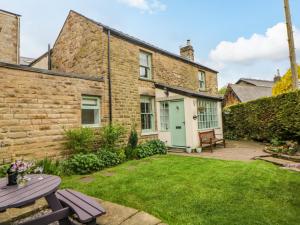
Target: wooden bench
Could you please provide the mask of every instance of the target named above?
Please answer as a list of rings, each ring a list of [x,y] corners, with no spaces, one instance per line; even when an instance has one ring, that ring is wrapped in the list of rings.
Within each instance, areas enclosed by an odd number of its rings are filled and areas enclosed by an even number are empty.
[[[70,210],[72,214],[74,214],[76,220],[77,220],[81,223],[91,225],[96,225],[96,217],[100,216],[106,213],[104,209],[101,207],[99,203],[87,196],[79,192],[73,190],[67,189],[63,189],[65,190],[59,190],[56,192],[56,196],[64,207],[68,207]]]
[[[226,145],[225,143],[225,139],[220,139],[216,138],[214,129],[209,131],[199,132],[198,135],[199,135],[200,143],[200,147],[205,147],[210,146],[211,152],[213,152],[213,146],[216,146],[216,144],[221,143],[222,145],[223,143],[224,149]]]

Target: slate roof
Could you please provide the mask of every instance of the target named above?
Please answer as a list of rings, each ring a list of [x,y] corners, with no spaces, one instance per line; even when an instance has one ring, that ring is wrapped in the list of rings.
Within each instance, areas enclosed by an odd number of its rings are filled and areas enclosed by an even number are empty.
[[[264,97],[268,97],[272,96],[272,88],[268,87],[260,86],[242,85],[236,84],[230,84],[230,86],[233,91],[238,98],[241,102],[246,102],[260,98]]]
[[[265,80],[254,79],[248,78],[240,78],[239,81],[236,82],[236,84],[238,84],[243,81],[251,85],[263,87],[267,87],[272,88],[274,84],[274,82],[273,81]]]
[[[165,84],[156,82],[155,85],[156,88],[163,89],[165,90],[166,89],[169,91],[186,96],[193,97],[207,98],[210,99],[221,101],[223,100],[223,96],[221,95],[215,94],[211,94],[207,92],[199,92],[190,90],[185,88],[172,86]]]
[[[21,55],[19,64],[22,65],[26,65],[27,66],[31,64],[34,59],[35,58],[23,57]]]
[[[135,37],[131,36],[116,29],[110,27],[99,22],[93,20],[73,10],[69,11],[75,13],[92,22],[93,23],[97,24],[99,26],[104,28],[104,30],[110,30],[111,34],[122,38],[130,42],[137,44],[146,48],[151,49],[153,50],[169,56],[183,61],[187,63],[191,64],[200,68],[203,69],[216,73],[218,73],[219,72],[215,70],[198,63],[191,61],[179,55],[172,53],[161,48],[155,46],[142,40]]]

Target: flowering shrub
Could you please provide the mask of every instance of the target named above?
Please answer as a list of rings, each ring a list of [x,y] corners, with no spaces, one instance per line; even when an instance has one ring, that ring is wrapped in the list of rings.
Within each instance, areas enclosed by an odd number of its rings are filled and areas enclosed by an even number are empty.
[[[15,163],[11,164],[11,165],[8,170],[7,172],[10,173],[18,173],[22,174],[23,173],[27,173],[31,171],[29,170],[33,167],[33,163],[31,162],[27,162],[19,160],[18,159]]]

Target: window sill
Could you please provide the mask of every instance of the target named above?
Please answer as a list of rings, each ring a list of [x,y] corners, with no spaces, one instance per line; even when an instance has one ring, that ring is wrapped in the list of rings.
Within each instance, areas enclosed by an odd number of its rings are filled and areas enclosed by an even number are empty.
[[[150,82],[154,83],[155,81],[151,78],[147,79],[149,78],[143,78],[139,77],[139,80],[143,81]]]
[[[215,128],[211,128],[199,129],[196,131],[200,132],[207,131],[215,129],[221,129],[221,127],[213,127]]]
[[[86,125],[82,124],[82,127],[85,128],[99,128],[102,126],[100,124],[88,125],[84,124]]]
[[[158,135],[158,132],[143,132],[142,131],[141,136],[145,136]]]

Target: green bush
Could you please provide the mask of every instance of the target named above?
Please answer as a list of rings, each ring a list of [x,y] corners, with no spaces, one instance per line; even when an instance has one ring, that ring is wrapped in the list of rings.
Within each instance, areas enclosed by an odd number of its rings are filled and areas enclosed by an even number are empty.
[[[123,126],[116,124],[110,124],[112,125],[108,125],[100,129],[100,145],[102,149],[109,149],[113,151],[116,151],[118,147],[118,144],[125,133],[125,130]]]
[[[39,167],[43,169],[42,173],[48,174],[59,175],[63,174],[62,161],[57,160],[53,160],[49,158],[46,158],[42,160],[36,162],[35,167],[36,168],[38,168]]]
[[[167,152],[167,148],[163,142],[159,140],[151,140],[139,145],[136,149],[136,157],[139,158],[144,158],[157,154],[166,154]]]
[[[136,154],[139,159],[149,157],[155,154],[154,153],[154,152],[150,145],[149,145],[146,143],[139,145],[136,150]]]
[[[125,162],[127,157],[126,158],[125,149],[119,149],[117,152],[120,162],[120,163]]]
[[[94,150],[93,146],[95,138],[93,130],[90,128],[77,128],[79,129],[74,129],[66,131],[66,135],[67,139],[66,146],[71,152],[75,154],[82,153],[86,153],[90,152]]]
[[[97,154],[97,155],[102,162],[103,162],[105,167],[111,167],[117,165],[121,163],[121,158],[120,160],[119,155],[115,152],[114,152],[107,150],[100,150]]]
[[[137,148],[132,148],[128,146],[125,148],[125,154],[127,159],[131,160],[132,159],[136,159],[137,157]]]
[[[131,130],[128,142],[128,147],[130,147],[132,149],[136,148],[138,143],[138,135],[136,130],[134,126]]]
[[[224,133],[226,138],[244,138],[262,141],[281,140],[289,140],[300,141],[300,91],[295,91],[272,97],[264,98],[249,102],[231,106],[224,109]]]
[[[81,153],[73,156],[69,159],[64,162],[64,166],[65,173],[70,174],[88,174],[103,169],[105,166],[104,162],[95,154],[91,153],[87,154],[83,154]]]
[[[5,177],[7,173],[8,168],[9,170],[10,165],[8,164],[6,165],[1,165],[0,168],[0,177]]]
[[[156,139],[157,140],[151,140],[146,143],[150,146],[150,147],[152,150],[153,154],[167,154],[167,148],[165,144],[165,143],[160,140]]]

